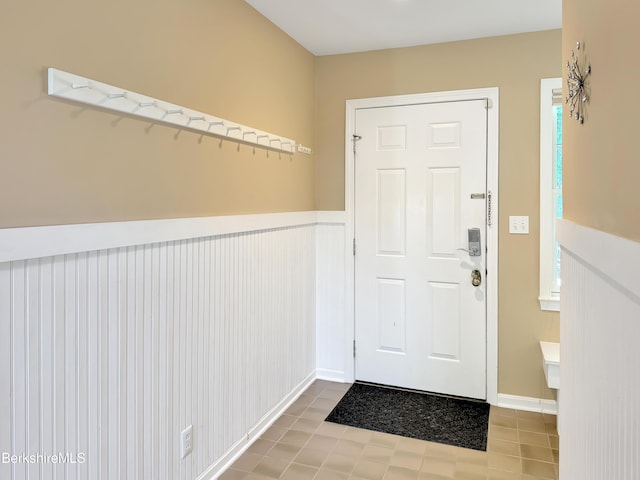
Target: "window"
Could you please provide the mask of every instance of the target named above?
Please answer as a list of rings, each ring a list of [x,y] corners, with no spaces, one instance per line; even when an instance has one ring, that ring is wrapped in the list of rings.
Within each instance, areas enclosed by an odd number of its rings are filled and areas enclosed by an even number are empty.
[[[556,220],[562,217],[562,85],[561,78],[554,78],[541,80],[540,146],[540,294],[539,298],[541,309],[546,310],[559,311],[559,304],[561,279],[560,262],[560,249],[556,239]]]

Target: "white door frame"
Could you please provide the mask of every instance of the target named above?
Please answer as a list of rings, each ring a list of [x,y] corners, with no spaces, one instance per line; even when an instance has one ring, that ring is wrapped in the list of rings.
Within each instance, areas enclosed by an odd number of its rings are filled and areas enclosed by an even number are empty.
[[[406,95],[346,100],[345,161],[345,205],[346,221],[345,228],[346,256],[345,263],[346,277],[345,306],[346,310],[345,323],[345,381],[352,383],[355,379],[355,359],[353,355],[353,347],[355,339],[355,261],[352,250],[352,244],[355,232],[355,166],[353,150],[353,137],[357,110],[365,108],[397,106],[416,104],[487,99],[488,103],[487,146],[487,189],[491,194],[491,225],[487,225],[487,301],[486,306],[487,310],[486,381],[487,403],[497,404],[498,396],[498,228],[498,207],[499,195],[498,188],[499,144],[499,88],[488,88]]]

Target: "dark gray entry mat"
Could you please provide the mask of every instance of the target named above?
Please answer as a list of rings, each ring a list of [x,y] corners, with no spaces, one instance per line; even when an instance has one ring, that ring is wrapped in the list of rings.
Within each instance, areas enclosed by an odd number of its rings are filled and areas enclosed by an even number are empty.
[[[356,382],[351,387],[329,415],[325,421],[381,432],[477,450],[486,451],[489,414],[490,405],[485,402],[399,389]]]

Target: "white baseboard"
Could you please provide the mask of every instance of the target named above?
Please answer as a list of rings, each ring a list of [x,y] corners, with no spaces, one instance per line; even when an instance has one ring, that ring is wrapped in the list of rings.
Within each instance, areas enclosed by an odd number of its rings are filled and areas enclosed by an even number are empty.
[[[558,411],[556,400],[542,399],[529,397],[509,395],[507,394],[498,394],[498,401],[497,406],[506,408],[557,415]]]
[[[213,480],[219,477],[223,473],[276,421],[298,398],[316,379],[315,373],[311,373],[295,388],[285,397],[256,425],[250,429],[246,436],[235,445],[216,462],[206,469],[196,480]]]
[[[330,381],[334,382],[343,383],[350,383],[346,380],[346,376],[344,371],[325,369],[320,368],[316,370],[316,378],[320,380]]]

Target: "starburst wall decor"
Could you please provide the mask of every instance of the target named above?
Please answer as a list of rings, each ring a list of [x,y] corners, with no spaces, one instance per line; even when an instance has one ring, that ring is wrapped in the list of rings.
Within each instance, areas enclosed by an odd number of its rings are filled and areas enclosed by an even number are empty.
[[[571,61],[567,61],[567,68],[568,72],[567,79],[567,83],[568,95],[565,100],[566,104],[570,106],[569,118],[574,118],[582,125],[585,119],[584,115],[587,104],[589,100],[589,94],[587,82],[591,73],[591,65],[586,63],[584,55],[580,59],[572,49],[571,54]],[[581,45],[578,41],[575,48],[580,54]]]

